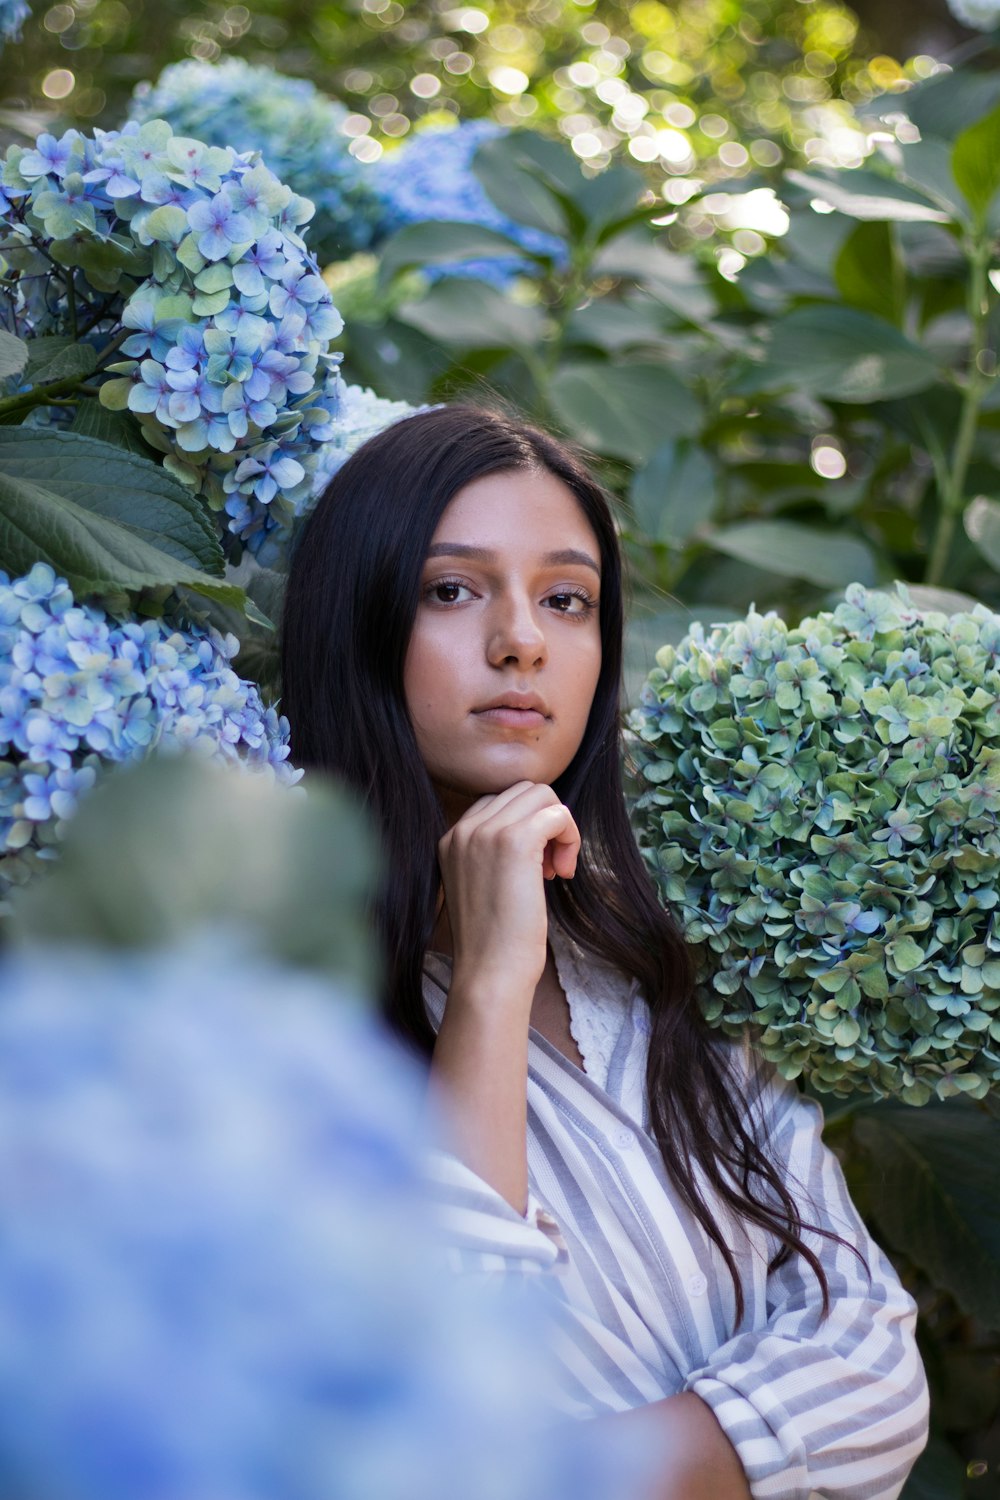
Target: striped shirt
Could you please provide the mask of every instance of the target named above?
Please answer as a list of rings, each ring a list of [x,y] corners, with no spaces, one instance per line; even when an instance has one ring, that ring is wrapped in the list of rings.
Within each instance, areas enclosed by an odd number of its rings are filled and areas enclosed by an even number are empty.
[[[627,1409],[690,1390],[708,1403],[741,1458],[755,1500],[887,1500],[898,1495],[927,1435],[927,1387],[914,1340],[915,1306],[850,1203],[839,1164],[821,1140],[822,1111],[743,1048],[721,1042],[761,1138],[799,1201],[804,1222],[834,1230],[846,1246],[808,1231],[803,1237],[824,1265],[832,1310],[823,1320],[820,1285],[799,1255],[768,1271],[778,1244],[712,1203],[739,1266],[746,1308],[737,1327],[732,1281],[721,1255],[672,1187],[651,1129],[645,1082],[650,1013],[636,986],[553,931],[550,940],[585,1073],[532,1028],[529,1037],[527,1161],[530,1199],[524,1216],[456,1157],[434,1152],[429,1167],[454,1267],[463,1272],[546,1276],[561,1303],[556,1345],[568,1411],[580,1418]],[[425,1002],[433,1025],[440,1026],[451,976],[448,959],[429,953],[425,965]]]

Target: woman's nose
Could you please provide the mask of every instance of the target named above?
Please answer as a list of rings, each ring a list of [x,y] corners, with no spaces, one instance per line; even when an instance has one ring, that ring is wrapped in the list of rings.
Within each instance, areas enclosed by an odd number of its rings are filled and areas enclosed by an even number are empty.
[[[532,601],[526,596],[516,596],[500,601],[491,616],[486,656],[492,665],[499,666],[509,662],[522,667],[542,666],[547,658],[547,644],[545,634]]]

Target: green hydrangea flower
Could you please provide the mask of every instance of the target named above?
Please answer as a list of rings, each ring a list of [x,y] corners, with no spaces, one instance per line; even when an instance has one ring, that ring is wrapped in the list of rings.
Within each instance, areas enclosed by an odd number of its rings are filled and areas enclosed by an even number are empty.
[[[1000,1078],[1000,617],[982,606],[954,616],[919,610],[900,584],[893,595],[852,585],[837,608],[790,628],[772,612],[706,631],[697,625],[678,647],[663,647],[630,722],[636,779],[633,815],[641,847],[666,900],[701,953],[703,1007],[709,1020],[731,1036],[754,1026],[761,1050],[789,1079],[805,1073],[820,1091],[895,1096],[914,1104],[963,1093],[981,1099]]]

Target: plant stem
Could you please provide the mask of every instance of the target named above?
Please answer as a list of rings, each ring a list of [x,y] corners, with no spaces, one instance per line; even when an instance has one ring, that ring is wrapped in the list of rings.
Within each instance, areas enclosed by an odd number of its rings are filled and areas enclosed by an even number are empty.
[[[966,480],[975,442],[982,400],[992,377],[984,374],[985,355],[989,352],[989,310],[987,270],[991,246],[985,231],[981,231],[971,245],[968,308],[973,331],[970,362],[958,429],[952,453],[950,468],[945,475],[941,498],[941,506],[925,578],[927,585],[940,586],[944,579],[958,518],[964,506]]]
[[[27,392],[0,399],[0,418],[16,415],[50,403],[50,398],[74,395],[79,390],[83,377],[73,376]]]

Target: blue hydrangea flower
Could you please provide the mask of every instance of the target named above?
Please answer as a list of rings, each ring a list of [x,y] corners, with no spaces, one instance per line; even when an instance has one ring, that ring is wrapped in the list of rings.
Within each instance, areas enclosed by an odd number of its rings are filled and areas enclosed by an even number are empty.
[[[22,0],[0,0],[0,50],[5,41],[19,41],[23,24],[30,14],[29,6]]]
[[[247,947],[213,937],[180,953],[115,958],[77,951],[59,957],[33,952],[5,963],[0,984],[0,1450],[0,1490],[58,1500],[342,1500],[554,1500],[626,1500],[648,1492],[652,1455],[593,1424],[555,1420],[542,1293],[517,1302],[443,1274],[420,1183],[424,1086],[415,1066],[330,984],[258,959]]]
[[[243,544],[258,548],[271,530],[286,527],[310,492],[310,476],[331,425],[339,356],[329,348],[343,324],[302,233],[314,206],[281,181],[257,156],[174,133],[165,120],[154,119],[114,132],[43,134],[32,149],[10,147],[3,165],[5,251],[0,251],[0,268],[14,289],[7,321],[24,337],[68,333],[84,317],[99,358],[100,400],[111,409],[132,411],[163,464],[216,512],[229,553],[236,559]],[[284,476],[282,489],[255,482],[264,468]],[[226,505],[234,492],[242,497],[235,511]]]
[[[349,112],[305,80],[286,77],[268,67],[229,57],[216,64],[189,60],[168,66],[154,84],[139,85],[130,107],[130,118],[141,122],[158,117],[167,120],[178,133],[244,152],[259,152],[271,172],[317,206],[310,239],[318,255],[327,260],[340,259],[370,246],[381,211],[369,172],[350,153],[351,139],[342,128]]]
[[[263,704],[257,685],[239,678],[230,665],[239,643],[211,629],[179,628],[162,619],[116,621],[94,606],[77,606],[67,583],[41,562],[23,579],[0,575],[0,894],[31,877],[41,860],[51,857],[64,820],[72,815],[78,795],[92,785],[100,765],[138,760],[154,749],[169,751],[192,748],[212,760],[240,761],[287,784],[299,778],[289,764],[288,722]]]
[[[504,134],[503,128],[489,120],[474,120],[443,128],[429,129],[411,136],[399,149],[379,160],[372,171],[385,209],[380,232],[385,235],[409,224],[430,220],[474,223],[501,232],[531,251],[553,256],[560,264],[565,258],[565,247],[558,238],[511,220],[494,205],[472,170],[473,157],[481,145]],[[494,258],[434,269],[429,275],[454,274],[476,277],[500,286],[507,285],[514,276],[530,269],[528,262]]]

